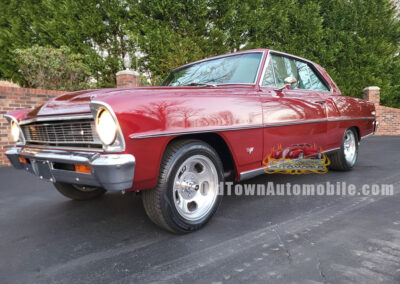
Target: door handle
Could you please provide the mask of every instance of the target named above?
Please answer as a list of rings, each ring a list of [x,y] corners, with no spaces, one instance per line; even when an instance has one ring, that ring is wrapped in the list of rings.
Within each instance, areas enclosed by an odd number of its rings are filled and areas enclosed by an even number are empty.
[[[322,105],[326,104],[326,101],[324,100],[318,100],[320,101],[316,101],[314,102]]]

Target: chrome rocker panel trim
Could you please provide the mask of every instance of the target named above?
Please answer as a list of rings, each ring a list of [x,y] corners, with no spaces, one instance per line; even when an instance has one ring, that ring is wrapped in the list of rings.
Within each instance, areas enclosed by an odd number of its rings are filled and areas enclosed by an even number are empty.
[[[52,182],[61,182],[71,184],[101,187],[110,191],[118,191],[128,189],[132,187],[134,176],[134,171],[136,162],[134,156],[129,154],[113,154],[107,155],[90,152],[76,152],[56,150],[47,150],[31,148],[23,148],[15,147],[6,152],[6,154],[12,165],[17,169],[23,169],[45,180]],[[89,165],[91,169],[91,173],[80,173],[73,171],[53,168],[54,163],[71,164],[82,164]],[[28,158],[30,163],[26,164],[20,162],[19,157]]]
[[[250,179],[265,173],[265,167],[260,167],[262,168],[259,168],[242,172],[240,172],[239,177],[239,181],[242,181]],[[335,148],[323,151],[323,153],[328,154],[328,153],[330,154],[336,151],[340,150],[340,147],[336,148]]]

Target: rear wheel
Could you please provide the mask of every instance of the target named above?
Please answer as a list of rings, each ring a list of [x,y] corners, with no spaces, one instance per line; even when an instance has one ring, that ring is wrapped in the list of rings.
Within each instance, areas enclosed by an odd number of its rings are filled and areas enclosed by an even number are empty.
[[[150,219],[158,225],[170,231],[177,233],[184,233],[197,230],[206,224],[211,218],[216,211],[220,203],[222,197],[219,193],[219,184],[224,180],[222,163],[218,155],[212,147],[206,143],[196,140],[184,140],[171,143],[165,151],[161,165],[158,185],[153,189],[144,191],[142,197],[145,210]]]
[[[357,132],[352,128],[350,128],[345,131],[342,141],[341,149],[330,156],[331,162],[330,169],[338,170],[343,171],[347,171],[352,169],[356,162],[358,157],[358,137]]]
[[[67,197],[74,200],[88,200],[96,198],[104,194],[106,191],[102,188],[86,186],[73,185],[73,184],[62,183],[56,182],[58,183],[54,183],[54,185],[59,192],[66,197]]]

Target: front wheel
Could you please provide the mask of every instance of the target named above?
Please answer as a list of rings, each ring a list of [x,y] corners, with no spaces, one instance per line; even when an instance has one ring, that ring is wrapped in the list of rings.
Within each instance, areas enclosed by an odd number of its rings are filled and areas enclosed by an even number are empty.
[[[347,171],[352,169],[356,162],[358,157],[358,137],[357,133],[354,128],[350,128],[345,131],[344,136],[342,140],[341,148],[331,156],[330,155],[331,161],[330,169],[342,171]]]
[[[164,154],[161,165],[158,184],[154,189],[144,191],[142,197],[145,210],[150,219],[158,225],[170,231],[177,233],[185,233],[198,230],[208,222],[216,211],[221,201],[222,197],[219,193],[219,185],[224,180],[222,163],[218,155],[212,147],[206,143],[196,140],[183,140],[175,142],[168,146]]]

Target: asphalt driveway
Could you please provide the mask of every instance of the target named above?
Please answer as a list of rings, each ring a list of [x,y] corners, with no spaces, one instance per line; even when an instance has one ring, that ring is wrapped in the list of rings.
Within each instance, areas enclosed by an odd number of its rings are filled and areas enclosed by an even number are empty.
[[[364,184],[394,184],[394,196],[336,196],[225,196],[219,210],[210,223],[201,231],[181,236],[173,235],[156,227],[147,219],[139,196],[132,194],[107,194],[100,199],[88,202],[76,202],[65,199],[51,185],[27,173],[9,168],[0,168],[0,278],[2,283],[45,283],[49,282],[72,283],[134,283],[167,281],[177,283],[224,283],[228,282],[265,283],[400,283],[400,137],[371,137],[361,143],[359,162],[352,172],[329,172],[323,175],[288,176],[284,175],[260,176],[246,183],[265,183],[270,180],[279,183],[313,183],[345,181],[360,186]]]

